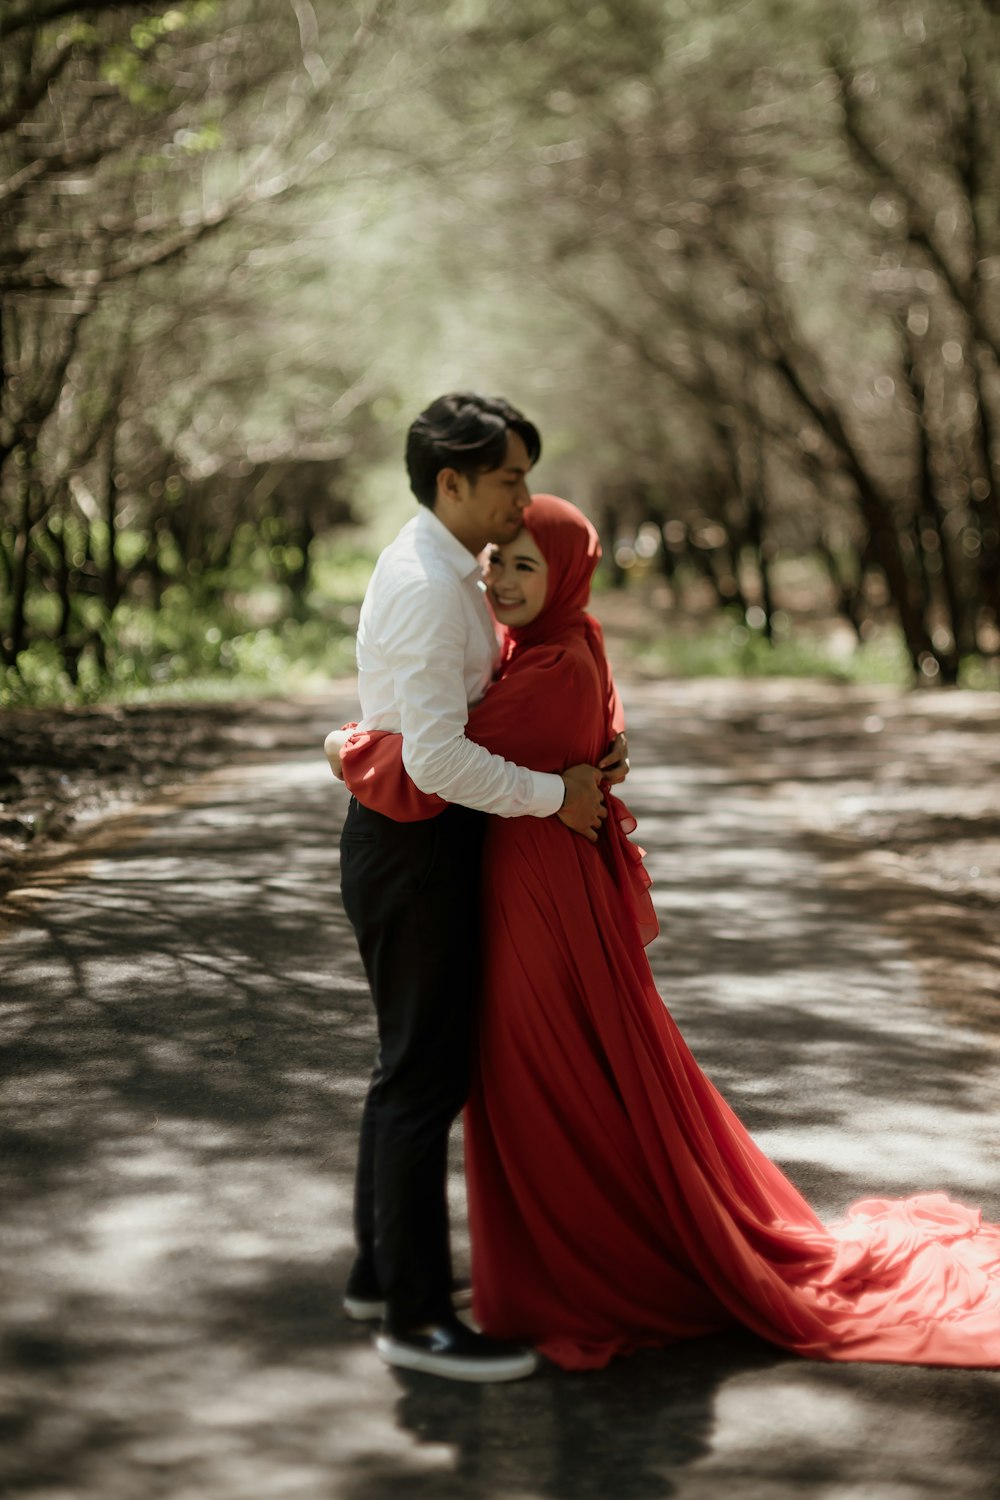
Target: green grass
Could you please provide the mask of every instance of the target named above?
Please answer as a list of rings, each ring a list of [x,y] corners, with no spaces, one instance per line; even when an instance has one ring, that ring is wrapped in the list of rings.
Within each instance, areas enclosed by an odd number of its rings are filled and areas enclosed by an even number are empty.
[[[113,629],[104,635],[107,669],[102,671],[92,650],[82,656],[77,684],[70,681],[54,642],[40,639],[19,657],[19,672],[0,670],[0,707],[70,705],[98,702],[208,700],[316,691],[354,669],[354,632],[359,606],[372,566],[371,554],[338,547],[320,550],[314,570],[313,585],[299,619],[293,615],[289,591],[259,577],[237,580],[242,586],[211,592],[202,579],[196,587],[178,583],[166,589],[160,609],[125,602],[115,613]],[[779,617],[780,631],[773,645],[731,613],[698,620],[665,618],[661,630],[650,620],[625,648],[641,671],[667,677],[811,677],[862,684],[913,685],[901,632],[887,625],[860,646],[846,633]],[[959,685],[975,689],[1000,689],[1000,663],[972,657],[963,663]],[[49,601],[42,599],[35,623],[43,629]]]
[[[663,633],[636,641],[629,655],[641,670],[659,675],[686,678],[704,676],[727,677],[813,677],[849,683],[907,687],[913,684],[910,666],[901,632],[888,626],[863,643],[855,646],[845,634],[831,635],[828,631],[802,626],[786,632],[771,644],[761,631],[752,631],[724,616],[695,630],[665,627]],[[1000,682],[980,658],[964,663],[960,685],[972,687],[997,687]]]
[[[160,609],[124,601],[115,612],[111,627],[103,629],[105,668],[92,646],[81,654],[77,683],[71,681],[55,642],[39,638],[18,658],[18,670],[0,669],[0,707],[73,705],[86,703],[220,698],[271,695],[316,689],[353,669],[357,607],[372,569],[371,555],[342,548],[320,550],[309,595],[297,618],[288,589],[250,577],[226,581],[229,586],[212,589],[205,579],[194,585],[178,582],[166,588]],[[41,597],[30,618],[37,630],[49,628],[50,601]],[[86,625],[96,601],[80,601],[80,621]]]
[[[81,658],[78,683],[71,682],[54,644],[40,641],[21,654],[18,673],[9,669],[0,676],[0,707],[68,705],[109,701],[146,701],[272,695],[313,689],[354,669],[354,633],[344,624],[319,618],[234,630],[220,630],[216,611],[150,621],[149,612],[135,611],[123,625],[123,634],[112,643],[108,671],[101,671],[91,653]]]

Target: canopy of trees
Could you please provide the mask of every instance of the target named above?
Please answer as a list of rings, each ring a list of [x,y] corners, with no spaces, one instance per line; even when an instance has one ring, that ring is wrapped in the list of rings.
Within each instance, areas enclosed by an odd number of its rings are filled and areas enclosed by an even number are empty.
[[[892,610],[918,678],[954,682],[964,659],[1000,653],[1000,146],[993,121],[1000,77],[1000,17],[984,0],[586,0],[429,0],[414,6],[329,0],[199,0],[115,6],[87,0],[9,0],[0,18],[0,655],[9,675],[44,646],[71,676],[104,669],[120,647],[122,612],[182,586],[193,604],[241,569],[264,568],[295,610],[305,609],[314,541],[357,515],[379,464],[397,465],[402,427],[417,408],[449,386],[496,388],[529,410],[546,435],[545,479],[589,506],[610,534],[650,536],[665,575],[696,568],[722,603],[755,607],[770,628],[775,557],[791,551],[822,558],[845,616],[862,637],[879,611]]]

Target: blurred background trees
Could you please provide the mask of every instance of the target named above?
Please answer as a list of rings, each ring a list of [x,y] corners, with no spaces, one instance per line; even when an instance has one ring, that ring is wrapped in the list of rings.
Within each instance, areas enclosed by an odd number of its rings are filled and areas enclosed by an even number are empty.
[[[1000,149],[993,117],[1000,74],[1000,20],[987,0],[749,0],[598,0],[568,9],[554,0],[428,0],[415,6],[320,0],[210,0],[129,6],[10,0],[0,23],[2,390],[0,397],[0,627],[8,693],[120,690],[247,663],[280,637],[286,656],[345,636],[364,570],[358,547],[378,544],[409,511],[398,454],[409,417],[440,390],[466,386],[502,391],[537,419],[547,440],[537,485],[571,494],[602,526],[612,583],[637,579],[664,632],[694,608],[771,647],[807,616],[839,616],[859,644],[890,634],[919,681],[970,680],[1000,653]]]

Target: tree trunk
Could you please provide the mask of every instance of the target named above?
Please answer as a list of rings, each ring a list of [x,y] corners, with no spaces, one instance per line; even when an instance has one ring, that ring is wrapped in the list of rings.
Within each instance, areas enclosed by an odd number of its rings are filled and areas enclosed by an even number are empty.
[[[940,563],[940,583],[954,646],[941,654],[941,670],[948,681],[956,681],[960,656],[976,649],[975,628],[968,601],[963,598],[944,527],[946,513],[939,496],[931,462],[931,446],[925,386],[916,343],[912,335],[907,335],[903,351],[903,368],[914,405],[917,433],[917,486],[918,512],[915,527],[915,542],[922,565],[928,595],[937,590],[929,567],[931,549]],[[927,531],[937,538],[937,548],[928,549],[924,539]]]
[[[30,570],[31,532],[33,524],[33,501],[37,484],[30,471],[35,457],[22,448],[23,471],[18,481],[20,505],[13,554],[13,574],[11,594],[11,616],[8,636],[4,643],[4,658],[8,665],[14,665],[27,644],[26,605]]]
[[[922,673],[923,662],[928,659],[940,665],[905,563],[889,504],[862,463],[833,404],[810,396],[784,350],[778,348],[772,358],[773,366],[825,433],[840,456],[842,467],[853,481],[867,528],[873,555],[885,577],[915,673]]]

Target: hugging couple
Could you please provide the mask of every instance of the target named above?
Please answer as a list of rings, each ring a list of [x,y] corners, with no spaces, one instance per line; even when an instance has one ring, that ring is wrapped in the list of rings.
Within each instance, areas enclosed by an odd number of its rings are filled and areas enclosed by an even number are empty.
[[[538,429],[505,400],[458,392],[435,400],[409,428],[405,460],[418,511],[379,558],[361,610],[357,646],[361,722],[327,737],[329,763],[352,793],[341,840],[341,890],[373,995],[380,1045],[362,1116],[355,1196],[356,1257],[343,1298],[348,1317],[381,1323],[375,1346],[386,1363],[462,1381],[504,1381],[531,1375],[541,1355],[566,1369],[600,1368],[614,1356],[738,1326],[813,1359],[1000,1366],[1000,1228],[940,1192],[855,1203],[844,1220],[827,1226],[756,1145],[694,1060],[655,988],[643,948],[658,930],[639,850],[626,838],[636,824],[612,789],[629,770],[623,717],[597,621],[585,611],[600,549],[594,526],[567,500],[529,493],[527,477],[542,451]],[[463,1107],[472,1263],[471,1289],[452,1275],[446,1190],[448,1132]]]

